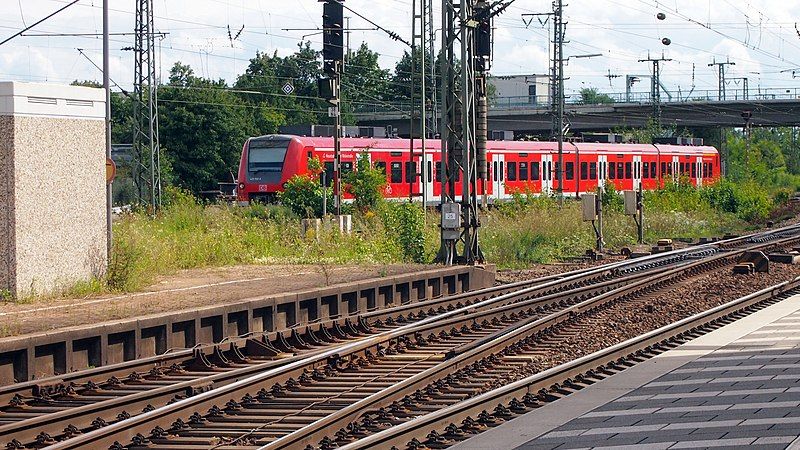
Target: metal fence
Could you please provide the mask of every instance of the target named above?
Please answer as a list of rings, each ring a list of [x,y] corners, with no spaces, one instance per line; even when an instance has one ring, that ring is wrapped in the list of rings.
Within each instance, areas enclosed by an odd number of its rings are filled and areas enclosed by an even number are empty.
[[[800,100],[800,88],[781,88],[751,89],[747,90],[739,89],[726,89],[724,101],[752,101],[775,100]],[[497,97],[490,99],[490,110],[514,110],[540,108],[545,109],[550,107],[548,102],[543,101],[540,96],[519,96],[515,97]],[[374,104],[362,104],[354,105],[354,115],[381,115],[385,114],[409,116],[410,102],[383,102]],[[718,90],[693,90],[686,92],[680,91],[668,94],[662,92],[661,103],[679,102],[714,102],[720,100]],[[651,92],[626,92],[601,94],[610,97],[609,104],[624,103],[630,103],[647,104],[651,103]],[[583,104],[583,100],[579,94],[573,94],[566,99],[566,103],[576,105]]]

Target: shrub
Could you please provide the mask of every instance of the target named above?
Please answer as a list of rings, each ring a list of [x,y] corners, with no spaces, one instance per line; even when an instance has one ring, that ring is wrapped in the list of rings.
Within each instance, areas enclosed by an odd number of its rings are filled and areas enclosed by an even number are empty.
[[[741,219],[752,222],[762,220],[768,216],[773,205],[768,193],[765,188],[752,181],[737,183],[724,179],[702,191],[704,196],[716,209],[735,214]]]
[[[420,263],[424,262],[425,258],[424,213],[420,205],[404,202],[402,203],[386,203],[381,211],[384,226],[391,239],[402,249],[403,256],[406,261]]]
[[[622,211],[624,206],[624,201],[621,195],[619,194],[613,181],[607,180],[601,198],[605,210]]]
[[[345,191],[354,196],[354,205],[360,212],[365,213],[376,208],[383,199],[382,190],[386,183],[386,177],[385,173],[372,167],[368,155],[365,151],[358,156],[357,165],[357,170],[349,173],[344,178],[345,184]]]
[[[323,212],[323,195],[327,197],[328,207],[333,208],[333,196],[330,189],[324,189],[317,180],[308,175],[294,175],[286,184],[284,191],[278,193],[278,198],[281,203],[299,216],[308,218],[313,217],[321,217]]]

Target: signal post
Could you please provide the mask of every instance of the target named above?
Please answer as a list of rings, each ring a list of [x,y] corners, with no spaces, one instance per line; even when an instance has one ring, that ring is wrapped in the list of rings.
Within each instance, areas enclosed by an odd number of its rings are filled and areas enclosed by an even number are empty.
[[[343,29],[344,21],[342,0],[319,0],[324,3],[323,8],[323,66],[326,77],[318,79],[318,85],[321,97],[326,99],[333,106],[329,108],[334,118],[334,161],[333,182],[334,204],[337,216],[341,215],[342,198],[341,193],[341,113],[340,109],[341,101],[340,95],[341,79],[341,71],[343,67],[344,53],[344,34]]]

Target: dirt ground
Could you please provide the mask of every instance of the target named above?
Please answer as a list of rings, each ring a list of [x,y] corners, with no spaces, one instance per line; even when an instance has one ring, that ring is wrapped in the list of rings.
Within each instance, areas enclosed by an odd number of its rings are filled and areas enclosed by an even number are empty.
[[[52,330],[61,328],[211,305],[219,305],[266,295],[316,288],[325,286],[430,269],[436,266],[414,265],[359,266],[354,265],[327,267],[304,265],[256,265],[188,270],[163,278],[142,292],[86,298],[64,298],[39,300],[25,304],[6,303],[0,304],[0,337],[17,335]]]

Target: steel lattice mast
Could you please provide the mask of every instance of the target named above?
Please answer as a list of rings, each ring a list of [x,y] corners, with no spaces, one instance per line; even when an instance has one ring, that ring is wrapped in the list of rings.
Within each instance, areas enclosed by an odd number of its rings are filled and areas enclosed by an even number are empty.
[[[153,0],[136,0],[135,44],[134,49],[135,56],[134,91],[134,125],[133,148],[136,159],[133,176],[141,203],[147,203],[154,212],[161,205],[161,186],[160,153],[158,122],[158,106],[155,41],[153,14]]]
[[[479,246],[478,231],[480,224],[478,215],[476,122],[477,116],[476,101],[477,95],[485,94],[485,83],[479,83],[476,76],[475,35],[477,24],[475,17],[475,5],[486,3],[473,0],[443,0],[442,17],[442,41],[443,55],[440,73],[442,78],[441,119],[442,167],[441,172],[442,204],[444,212],[445,204],[460,203],[461,225],[459,240],[445,239],[443,232],[439,259],[448,264],[457,263],[472,264],[483,261],[483,255]],[[456,184],[461,186],[461,195],[456,195]]]

